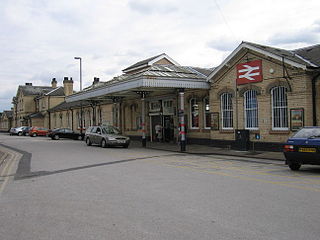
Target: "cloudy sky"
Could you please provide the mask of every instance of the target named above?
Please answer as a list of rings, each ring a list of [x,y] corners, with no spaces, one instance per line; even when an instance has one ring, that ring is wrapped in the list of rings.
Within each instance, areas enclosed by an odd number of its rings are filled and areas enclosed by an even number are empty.
[[[214,67],[221,63],[226,56],[243,41],[248,41],[288,49],[292,49],[320,43],[320,19],[319,14],[320,0],[207,0],[163,0],[159,1],[141,0],[0,0],[0,111],[11,109],[11,99],[16,93],[18,85],[22,85],[26,82],[31,82],[35,85],[50,85],[51,79],[56,77],[60,86],[64,76],[72,77],[75,82],[75,90],[79,90],[79,61],[73,59],[76,55],[83,58],[83,87],[90,85],[94,77],[99,77],[103,81],[109,80],[114,76],[121,74],[121,70],[138,61],[164,52],[183,66]]]

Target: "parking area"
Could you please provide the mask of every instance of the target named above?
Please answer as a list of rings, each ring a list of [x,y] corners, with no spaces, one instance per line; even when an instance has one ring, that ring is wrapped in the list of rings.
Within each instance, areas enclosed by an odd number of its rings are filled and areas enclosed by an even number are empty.
[[[317,239],[320,233],[319,228],[320,222],[318,217],[320,184],[320,166],[305,166],[298,172],[293,172],[281,161],[232,156],[188,154],[140,147],[139,143],[134,143],[127,149],[119,147],[103,148],[96,146],[87,146],[84,141],[70,140],[54,140],[44,137],[33,138],[21,136],[11,136],[0,134],[1,145],[22,155],[11,179],[0,196],[0,239],[171,239]]]

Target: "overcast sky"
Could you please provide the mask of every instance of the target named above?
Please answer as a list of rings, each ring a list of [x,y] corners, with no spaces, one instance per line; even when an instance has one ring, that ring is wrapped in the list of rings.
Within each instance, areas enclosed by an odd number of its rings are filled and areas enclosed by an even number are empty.
[[[141,0],[0,0],[0,110],[10,110],[12,97],[16,95],[17,87],[31,81],[35,85],[50,85],[51,79],[55,76],[60,86],[64,76],[73,77],[75,90],[79,90],[79,61],[73,59],[76,55],[83,58],[83,87],[90,85],[95,77],[99,77],[103,81],[109,80],[114,76],[121,75],[121,70],[136,62],[155,55],[166,53],[183,66],[213,67],[219,65],[243,40],[288,49],[292,49],[320,43],[320,19],[319,14],[320,0],[201,0],[163,0],[159,1]]]

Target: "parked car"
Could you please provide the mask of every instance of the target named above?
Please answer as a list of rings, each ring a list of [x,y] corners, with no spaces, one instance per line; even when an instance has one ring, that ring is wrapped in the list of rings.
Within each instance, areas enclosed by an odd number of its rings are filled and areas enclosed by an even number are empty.
[[[48,133],[48,129],[43,127],[32,127],[29,131],[29,136],[33,137],[40,136],[46,136]]]
[[[300,169],[301,165],[305,164],[320,165],[320,127],[304,127],[287,140],[283,148],[284,154],[286,159],[286,163],[292,171],[296,171]]]
[[[89,146],[93,144],[95,144],[99,145],[104,148],[110,146],[121,146],[127,149],[130,143],[130,138],[126,136],[120,135],[120,131],[115,127],[111,126],[92,126],[87,129],[87,130],[85,134],[85,140],[87,145]]]
[[[84,134],[77,133],[72,130],[73,129],[65,128],[57,128],[59,129],[54,129],[51,131],[49,131],[48,136],[52,138],[53,140],[57,140],[61,138],[66,138],[78,140],[82,140],[84,136]]]
[[[28,127],[24,126],[20,126],[22,127],[11,128],[9,133],[11,134],[9,135],[17,135],[22,136],[23,134],[23,130]]]
[[[23,129],[22,134],[22,135],[26,136],[29,135],[29,131],[31,128],[32,127],[27,127]]]

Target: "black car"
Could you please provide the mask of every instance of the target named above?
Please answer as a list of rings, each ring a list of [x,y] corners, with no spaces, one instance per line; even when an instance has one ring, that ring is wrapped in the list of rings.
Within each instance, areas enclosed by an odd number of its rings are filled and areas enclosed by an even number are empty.
[[[305,164],[320,165],[320,127],[304,127],[287,140],[285,144],[283,149],[286,160],[286,164],[288,165],[290,169],[296,171],[300,169],[301,165]]]
[[[66,138],[78,140],[82,140],[84,136],[84,134],[77,133],[72,130],[73,129],[65,128],[56,128],[58,129],[54,129],[48,133],[48,136],[52,138],[53,140],[57,140],[61,138]]]
[[[23,129],[22,134],[22,135],[26,136],[29,135],[29,131],[31,128],[32,127],[27,127]]]

